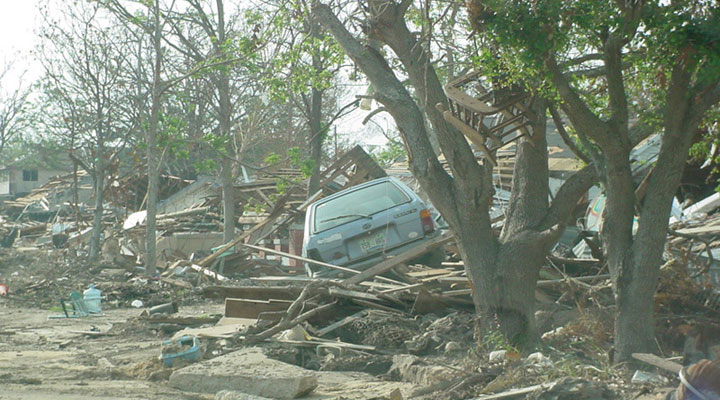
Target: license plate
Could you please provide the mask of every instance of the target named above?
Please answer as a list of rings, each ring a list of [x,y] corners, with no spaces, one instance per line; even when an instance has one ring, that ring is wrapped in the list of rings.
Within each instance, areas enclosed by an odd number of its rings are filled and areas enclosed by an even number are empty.
[[[385,244],[385,231],[378,231],[370,235],[359,240],[360,247],[363,253],[367,253],[377,247]]]

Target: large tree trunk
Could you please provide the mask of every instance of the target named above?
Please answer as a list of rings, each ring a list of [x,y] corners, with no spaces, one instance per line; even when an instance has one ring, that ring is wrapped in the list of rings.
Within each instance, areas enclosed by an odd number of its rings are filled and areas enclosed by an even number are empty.
[[[600,232],[604,251],[612,278],[616,304],[615,323],[615,333],[616,343],[621,339],[627,340],[638,351],[648,352],[654,340],[654,330],[652,324],[647,324],[647,318],[652,319],[652,305],[647,315],[640,315],[646,312],[646,304],[632,304],[638,299],[629,291],[636,284],[634,271],[632,246],[633,242],[633,235],[632,230],[634,217],[635,203],[634,187],[629,162],[629,149],[616,150],[616,154],[606,151],[607,166],[606,179],[606,204],[603,216],[603,224]],[[638,319],[632,322],[628,317]]]
[[[432,149],[422,113],[401,82],[397,79],[378,50],[358,44],[327,6],[316,6],[314,10],[321,24],[326,27],[377,89],[375,97],[394,118],[408,151],[411,171],[450,226],[458,241],[459,250],[474,288],[473,296],[478,312],[482,313],[488,327],[495,320],[499,329],[521,347],[531,347],[537,339],[534,317],[534,289],[539,269],[548,250],[561,231],[562,222],[569,217],[567,211],[594,181],[586,168],[563,186],[552,207],[548,207],[547,152],[545,138],[545,122],[542,117],[535,122],[536,137],[519,141],[511,209],[501,238],[496,238],[492,230],[488,211],[493,199],[492,170],[488,163],[478,163],[464,136],[452,128],[434,107],[437,103],[448,104],[442,87],[423,47],[414,40],[404,21],[404,6],[409,5],[377,0],[370,5],[378,14],[369,28],[374,37],[388,44],[395,52],[405,67],[416,94],[437,135],[440,146],[452,172],[451,178],[439,163]],[[545,106],[538,101],[536,115],[545,116]]]
[[[236,216],[234,187],[235,167],[235,159],[237,155],[235,149],[235,140],[231,125],[231,116],[230,79],[227,70],[220,70],[216,79],[218,93],[220,134],[226,138],[225,155],[222,163],[221,182],[222,186],[223,226],[223,238],[225,243],[232,241],[235,237]],[[216,0],[217,14],[217,40],[213,43],[216,54],[222,58],[227,58],[224,48],[227,40],[224,13],[224,0]]]
[[[624,269],[618,271],[618,282],[615,289],[617,302],[617,310],[615,324],[615,361],[629,361],[633,352],[654,352],[658,350],[655,338],[654,299],[660,270],[673,198],[677,192],[694,134],[698,125],[703,105],[695,109],[690,105],[687,89],[690,85],[687,73],[675,71],[672,87],[668,92],[667,108],[674,111],[666,114],[664,132],[658,160],[650,177],[645,196],[642,200],[637,232],[635,236],[628,262]]]

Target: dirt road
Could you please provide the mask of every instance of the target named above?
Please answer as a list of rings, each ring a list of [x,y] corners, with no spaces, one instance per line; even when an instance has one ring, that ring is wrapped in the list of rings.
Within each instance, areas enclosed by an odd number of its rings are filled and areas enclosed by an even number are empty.
[[[0,399],[51,399],[55,400],[116,399],[212,399],[210,395],[199,395],[177,391],[167,386],[164,379],[171,371],[162,367],[158,360],[162,338],[153,336],[149,331],[133,331],[132,325],[126,323],[141,312],[137,309],[123,309],[109,310],[102,316],[66,319],[48,319],[48,315],[59,314],[45,310],[24,308],[5,299],[0,299]],[[186,316],[196,316],[222,312],[222,305],[203,305],[183,308],[182,314]],[[96,337],[80,333],[96,329],[109,335]],[[158,382],[146,380],[150,376],[156,378]]]

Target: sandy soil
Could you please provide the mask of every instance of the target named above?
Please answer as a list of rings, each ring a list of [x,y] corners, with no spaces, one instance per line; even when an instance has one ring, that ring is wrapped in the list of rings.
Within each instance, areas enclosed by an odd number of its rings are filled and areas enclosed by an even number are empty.
[[[39,309],[23,308],[7,299],[0,299],[0,399],[51,399],[55,400],[88,399],[210,399],[214,397],[181,392],[168,387],[163,377],[171,373],[158,362],[163,338],[150,336],[145,332],[135,334],[127,329],[110,329],[114,326],[124,326],[127,321],[140,313],[139,309],[121,309],[109,310],[102,316],[66,319],[48,319],[48,315],[55,315],[59,313]],[[198,316],[222,312],[222,304],[185,307],[180,311],[182,316]],[[76,332],[89,331],[95,327],[101,332],[121,332],[113,335],[93,337]],[[154,372],[159,382],[146,380]]]

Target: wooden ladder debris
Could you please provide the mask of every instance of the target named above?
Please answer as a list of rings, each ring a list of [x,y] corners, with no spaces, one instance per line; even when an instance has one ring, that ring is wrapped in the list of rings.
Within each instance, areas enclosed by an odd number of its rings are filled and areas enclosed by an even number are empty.
[[[435,107],[442,113],[445,120],[456,128],[484,153],[486,157],[494,166],[498,165],[496,151],[523,136],[532,137],[531,126],[534,116],[527,106],[530,100],[528,94],[511,87],[502,87],[489,91],[483,85],[479,72],[474,72],[462,76],[446,84],[444,88],[448,98],[449,108],[440,102]],[[477,97],[467,94],[464,88],[471,84],[475,84],[471,89],[476,93]]]

